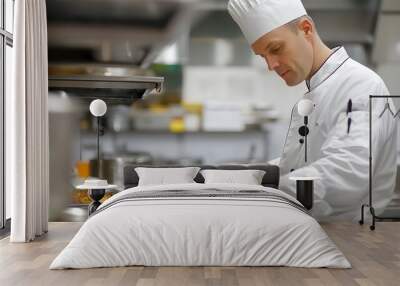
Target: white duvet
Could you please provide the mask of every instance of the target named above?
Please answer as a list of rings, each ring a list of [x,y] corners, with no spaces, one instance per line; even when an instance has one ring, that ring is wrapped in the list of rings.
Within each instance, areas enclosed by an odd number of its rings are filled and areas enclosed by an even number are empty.
[[[137,187],[126,190],[112,197],[100,206],[103,210],[89,218],[72,240],[50,265],[50,269],[106,267],[135,265],[156,266],[281,266],[349,268],[350,264],[320,226],[311,216],[288,204],[254,198],[157,198],[127,201],[115,203],[117,199],[133,192],[177,190],[201,190],[208,188],[231,191],[236,190],[261,190],[294,199],[275,189],[251,185],[211,184],[195,184],[188,184]]]

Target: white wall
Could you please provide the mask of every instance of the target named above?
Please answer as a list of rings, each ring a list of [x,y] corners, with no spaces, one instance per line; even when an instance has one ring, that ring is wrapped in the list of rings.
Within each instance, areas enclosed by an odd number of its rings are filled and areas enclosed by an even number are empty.
[[[400,95],[400,64],[382,64],[378,66],[376,70],[378,74],[382,77],[386,84],[388,88],[390,93],[393,95]],[[400,108],[400,100],[394,100],[395,103],[397,108]]]
[[[247,131],[243,132],[233,132],[221,133],[217,132],[207,133],[202,132],[196,133],[176,134],[172,134],[168,132],[136,132],[112,134],[107,133],[101,138],[102,154],[118,152],[114,146],[123,146],[126,152],[148,152],[156,158],[161,159],[175,160],[184,159],[201,159],[203,164],[218,164],[238,162],[248,163],[250,160],[258,162],[265,162],[270,159],[268,156],[270,146],[267,133],[260,131]],[[82,142],[82,159],[86,160],[91,159],[96,157],[96,137],[94,133],[83,135]],[[254,148],[254,154],[250,159],[251,148]]]

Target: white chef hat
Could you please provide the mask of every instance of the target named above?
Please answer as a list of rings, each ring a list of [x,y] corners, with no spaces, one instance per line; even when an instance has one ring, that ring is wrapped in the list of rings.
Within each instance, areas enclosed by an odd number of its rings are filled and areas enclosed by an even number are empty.
[[[307,14],[301,0],[230,0],[228,4],[228,11],[232,17],[239,26],[250,45],[254,43],[259,38],[269,32],[289,22]]]

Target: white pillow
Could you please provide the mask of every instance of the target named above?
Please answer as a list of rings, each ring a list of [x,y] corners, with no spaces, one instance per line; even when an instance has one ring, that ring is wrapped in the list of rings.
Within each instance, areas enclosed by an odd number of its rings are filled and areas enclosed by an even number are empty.
[[[205,184],[212,183],[221,183],[240,184],[257,185],[261,185],[263,177],[266,172],[261,170],[219,170],[208,169],[200,171],[205,180]]]
[[[177,184],[191,183],[195,183],[194,179],[201,168],[197,167],[193,167],[171,168],[152,168],[138,167],[134,169],[138,175],[139,179],[138,186],[154,185]]]

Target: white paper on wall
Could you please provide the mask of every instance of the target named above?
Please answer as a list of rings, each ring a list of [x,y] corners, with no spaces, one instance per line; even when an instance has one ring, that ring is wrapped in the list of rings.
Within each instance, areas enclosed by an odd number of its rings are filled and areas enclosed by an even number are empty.
[[[194,67],[185,67],[184,72],[183,99],[188,102],[192,102],[205,103],[211,101],[221,101],[247,104],[256,104],[258,95],[262,92],[262,84],[259,72],[251,67],[217,67],[213,66],[201,67],[196,66]]]

